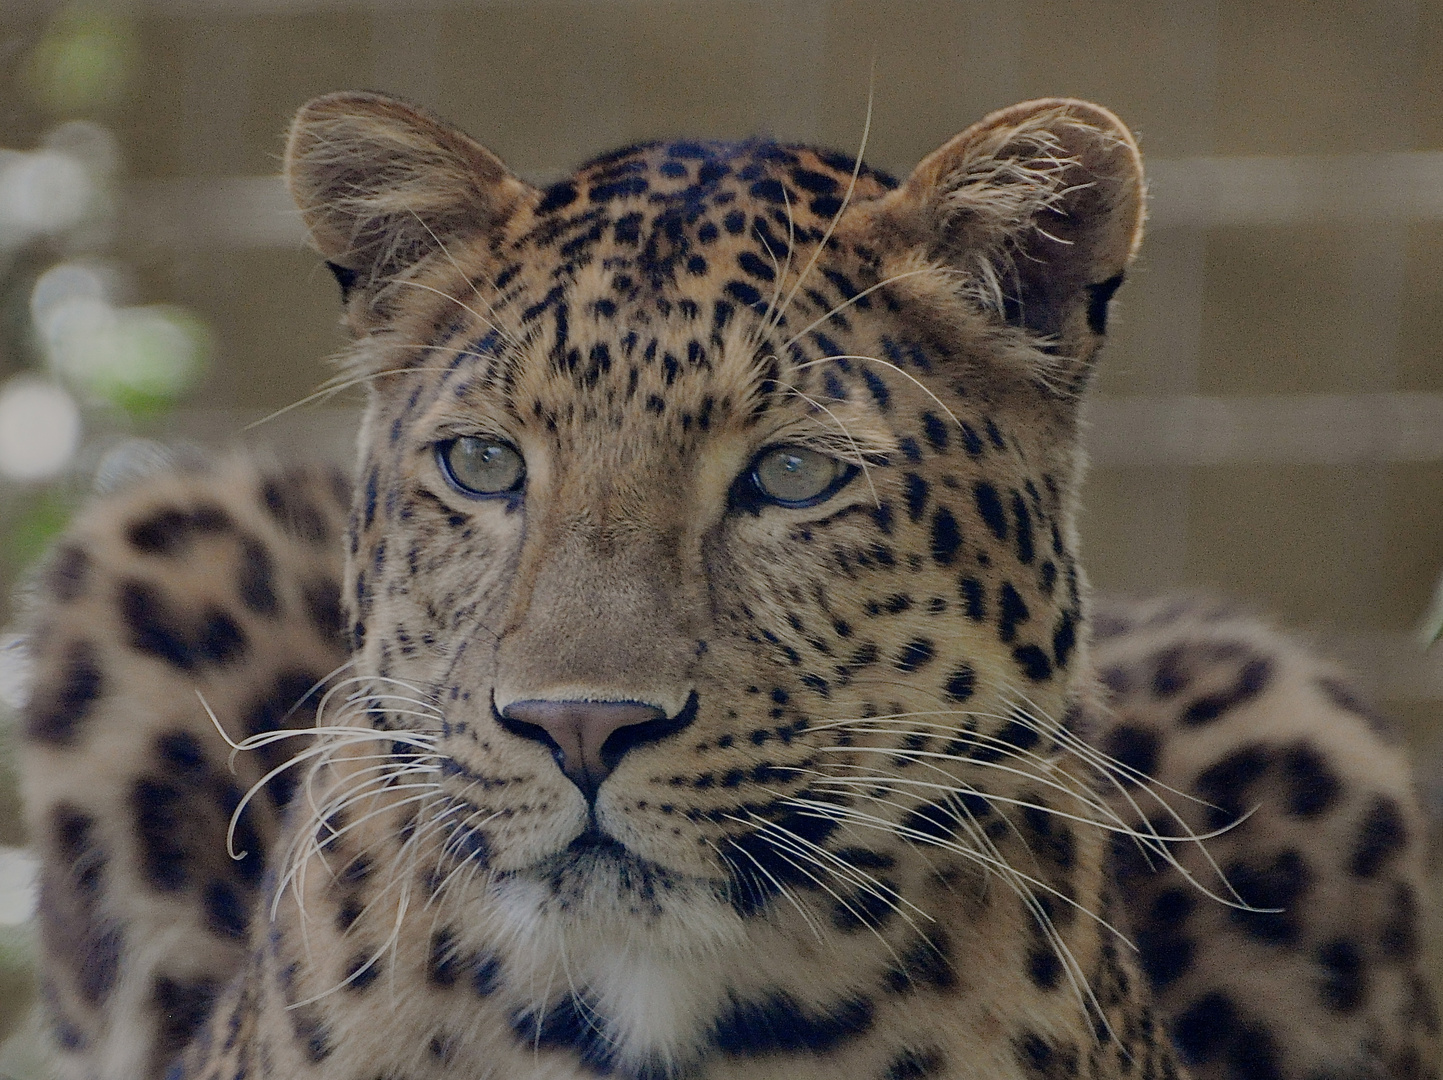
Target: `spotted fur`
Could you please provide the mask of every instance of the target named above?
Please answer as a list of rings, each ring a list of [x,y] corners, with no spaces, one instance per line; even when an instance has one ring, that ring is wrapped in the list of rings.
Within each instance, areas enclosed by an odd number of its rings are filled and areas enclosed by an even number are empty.
[[[354,341],[342,377],[369,387],[353,495],[319,474],[230,471],[162,477],[94,507],[53,556],[31,629],[38,674],[27,714],[29,814],[46,863],[41,911],[49,1017],[74,1077],[737,1080],[1016,1078],[1434,1076],[1436,1021],[1416,960],[1418,828],[1404,765],[1331,672],[1253,623],[1112,615],[1096,662],[1075,532],[1079,403],[1143,214],[1140,161],[1128,130],[1096,105],[1049,99],[994,114],[937,150],[901,185],[844,155],[770,143],[653,143],[608,154],[542,192],[461,133],[393,99],[346,93],[311,102],[293,125],[286,172],[315,244],[338,276]],[[759,457],[779,447],[837,463],[814,497],[782,499],[759,478]],[[463,483],[451,452],[460,444],[516,455],[525,478],[491,489]]]

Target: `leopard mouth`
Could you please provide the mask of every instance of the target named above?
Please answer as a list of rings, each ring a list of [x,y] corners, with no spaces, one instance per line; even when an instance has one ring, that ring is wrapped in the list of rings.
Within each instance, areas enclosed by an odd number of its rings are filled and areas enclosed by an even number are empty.
[[[618,899],[633,899],[654,903],[660,894],[671,891],[683,883],[685,876],[639,855],[592,823],[564,849],[535,863],[524,874],[546,883],[554,895],[563,896],[594,892]]]

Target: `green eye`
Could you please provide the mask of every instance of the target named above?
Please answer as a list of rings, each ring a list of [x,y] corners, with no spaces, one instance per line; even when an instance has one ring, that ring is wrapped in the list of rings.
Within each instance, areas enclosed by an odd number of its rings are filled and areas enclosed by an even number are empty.
[[[752,472],[754,482],[764,496],[779,503],[790,505],[807,504],[831,493],[852,471],[851,467],[826,455],[799,446],[779,446],[765,451],[756,459]]]
[[[521,454],[513,447],[497,440],[472,436],[464,436],[438,444],[437,455],[443,471],[450,482],[465,494],[475,496],[496,496],[519,491],[525,476],[525,465]]]

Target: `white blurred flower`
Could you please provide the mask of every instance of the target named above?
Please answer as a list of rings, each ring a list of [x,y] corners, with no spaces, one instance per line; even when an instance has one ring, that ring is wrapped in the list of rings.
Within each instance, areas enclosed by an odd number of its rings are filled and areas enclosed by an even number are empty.
[[[95,205],[97,190],[85,165],[73,155],[55,150],[43,150],[9,157],[0,171],[0,243],[16,245],[38,235],[58,233],[80,224]]]
[[[59,125],[45,135],[43,141],[45,148],[65,154],[77,160],[98,177],[108,177],[117,171],[120,163],[120,151],[118,141],[113,133],[103,126],[88,120],[74,120]]]
[[[101,279],[78,272],[62,281],[37,283],[55,286],[47,296],[32,295],[35,325],[53,371],[90,392],[124,407],[141,406],[173,399],[190,386],[202,367],[208,341],[203,325],[185,311],[166,305],[115,307],[105,297]]]
[[[78,298],[107,301],[114,297],[117,273],[114,268],[100,263],[80,262],[64,262],[51,267],[36,280],[31,292],[30,309],[33,323],[43,339],[46,333],[45,328],[50,312],[65,301]]]
[[[38,480],[53,476],[63,470],[73,458],[80,441],[81,420],[78,406],[69,393],[57,384],[25,376],[16,376],[0,388],[0,475],[19,481]]]

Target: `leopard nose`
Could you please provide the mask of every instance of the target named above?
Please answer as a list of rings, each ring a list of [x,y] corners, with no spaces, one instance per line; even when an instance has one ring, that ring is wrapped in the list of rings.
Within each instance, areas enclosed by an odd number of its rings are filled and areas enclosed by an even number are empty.
[[[695,714],[695,693],[676,717],[668,717],[663,709],[646,703],[630,701],[522,700],[512,702],[497,714],[502,727],[514,734],[547,744],[563,770],[590,801],[624,755],[632,748],[661,739],[687,726]]]

